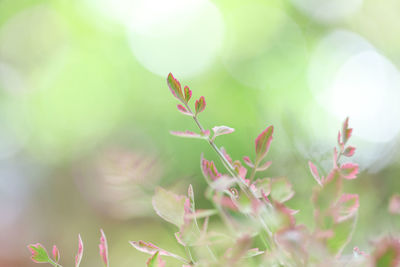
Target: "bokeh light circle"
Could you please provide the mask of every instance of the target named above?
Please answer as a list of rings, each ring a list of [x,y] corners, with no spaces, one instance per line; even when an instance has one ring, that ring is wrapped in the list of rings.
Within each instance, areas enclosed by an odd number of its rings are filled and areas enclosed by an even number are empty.
[[[291,0],[294,6],[307,15],[316,20],[320,22],[327,23],[332,23],[346,19],[360,9],[363,3],[363,0],[307,0]]]
[[[280,88],[284,87],[294,79],[304,69],[307,58],[307,53],[303,36],[299,26],[285,12],[284,8],[270,4],[266,4],[245,2],[229,11],[226,15],[227,30],[222,57],[224,65],[228,72],[236,79],[247,86],[260,89],[268,88]]]
[[[117,23],[125,29],[131,50],[141,65],[151,72],[164,77],[170,72],[182,78],[190,77],[206,71],[213,63],[221,47],[224,34],[224,23],[219,9],[209,0],[173,0],[169,1],[155,0],[85,0],[85,4],[108,21]],[[111,26],[97,18],[95,23],[107,30]]]
[[[175,0],[166,2],[159,0],[143,1],[135,1],[132,17],[128,27],[128,35],[131,48],[133,53],[139,62],[148,70],[163,77],[168,73],[172,72],[181,77],[189,77],[200,73],[206,70],[213,62],[220,48],[224,32],[223,20],[219,11],[212,3],[206,0]]]
[[[309,85],[318,103],[330,113],[340,120],[347,116],[351,117],[352,125],[356,130],[354,134],[370,142],[387,142],[394,138],[400,132],[400,107],[398,103],[400,96],[400,73],[390,61],[379,53],[375,49],[368,41],[353,33],[345,31],[336,31],[326,36],[317,46],[313,54],[309,70]]]

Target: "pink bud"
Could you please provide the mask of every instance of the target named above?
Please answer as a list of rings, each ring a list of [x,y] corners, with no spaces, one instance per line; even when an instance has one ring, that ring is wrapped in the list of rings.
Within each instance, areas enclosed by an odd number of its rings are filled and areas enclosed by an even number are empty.
[[[52,251],[53,257],[56,263],[57,262],[58,264],[60,257],[60,253],[56,245],[54,245]]]

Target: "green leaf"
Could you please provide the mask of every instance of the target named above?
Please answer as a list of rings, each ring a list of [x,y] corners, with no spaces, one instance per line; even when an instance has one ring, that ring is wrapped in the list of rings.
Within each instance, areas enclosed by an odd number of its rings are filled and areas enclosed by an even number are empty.
[[[180,196],[175,194],[160,187],[155,189],[155,194],[152,199],[153,208],[160,217],[169,222],[176,225],[177,227],[181,227],[184,222],[184,207],[185,203],[188,199],[184,196]]]
[[[203,139],[208,139],[209,135],[210,135],[210,131],[208,130],[203,131],[205,132],[200,133],[196,133],[189,131],[182,132],[178,131],[171,131],[170,133],[173,135],[180,137],[188,138]]]
[[[31,256],[32,261],[33,261],[36,263],[45,263],[50,261],[48,260],[50,260],[47,252],[44,246],[39,243],[35,243],[37,244],[32,244],[28,245],[28,249],[29,249],[32,255]]]
[[[282,203],[292,198],[294,194],[294,192],[290,183],[287,179],[283,177],[284,178],[279,178],[271,179],[271,194],[270,194],[272,198],[273,199],[281,203]]]
[[[333,253],[337,255],[340,255],[346,245],[350,242],[355,226],[357,218],[356,214],[355,213],[352,217],[346,220],[339,223],[333,225],[332,229],[333,233],[333,236],[327,240],[327,246],[329,250]]]
[[[196,99],[195,106],[195,115],[199,114],[199,113],[203,112],[206,106],[206,102],[204,96],[201,96],[197,101]]]
[[[136,249],[141,252],[153,255],[157,252],[159,252],[159,255],[171,257],[175,258],[185,263],[189,262],[188,261],[180,256],[160,248],[155,245],[151,243],[145,242],[141,240],[139,241],[130,241],[130,244]]]

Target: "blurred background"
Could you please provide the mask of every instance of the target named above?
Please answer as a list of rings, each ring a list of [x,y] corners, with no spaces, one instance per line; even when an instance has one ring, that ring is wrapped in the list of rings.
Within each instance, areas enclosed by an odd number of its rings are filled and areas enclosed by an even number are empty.
[[[157,184],[184,194],[190,182],[194,185],[198,208],[211,207],[204,195],[205,184],[199,169],[200,154],[204,151],[206,158],[217,159],[205,141],[180,139],[169,134],[170,130],[196,130],[193,121],[177,112],[175,99],[170,95],[165,79],[170,71],[185,85],[189,85],[195,98],[205,95],[207,107],[200,119],[205,126],[226,125],[236,129],[235,133],[217,139],[236,160],[245,155],[254,156],[254,138],[268,125],[275,125],[274,140],[268,157],[274,164],[264,175],[269,177],[288,176],[297,193],[288,206],[301,210],[296,219],[312,226],[311,190],[315,183],[308,170],[307,161],[312,160],[327,172],[331,166],[331,155],[341,123],[348,115],[355,134],[350,144],[357,146],[355,161],[362,167],[358,179],[347,183],[345,191],[360,194],[360,211],[357,229],[348,251],[355,245],[367,251],[371,241],[381,233],[393,231],[400,224],[388,216],[387,207],[389,197],[400,190],[399,134],[400,128],[400,1],[393,0],[170,0],[0,0],[0,266],[33,266],[26,244],[40,242],[49,249],[54,243],[59,246],[63,266],[72,266],[79,232],[85,244],[84,266],[102,266],[97,253],[100,227],[107,233],[112,266],[143,266],[147,255],[137,252],[127,241],[144,239],[184,256],[173,235],[175,229],[157,217],[151,206],[151,197]]]

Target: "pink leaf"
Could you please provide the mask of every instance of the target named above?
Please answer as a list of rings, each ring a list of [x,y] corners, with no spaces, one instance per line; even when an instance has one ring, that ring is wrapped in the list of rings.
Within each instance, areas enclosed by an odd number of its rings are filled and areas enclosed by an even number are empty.
[[[266,162],[260,166],[258,166],[256,170],[259,171],[264,171],[266,170],[271,166],[272,162],[273,161],[268,161]]]
[[[225,158],[228,162],[232,163],[232,160],[230,156],[226,151],[224,147],[221,147],[220,149],[223,154]]]
[[[186,260],[181,257],[177,255],[160,248],[155,245],[151,243],[146,242],[139,240],[141,241],[130,241],[130,244],[139,251],[149,254],[153,255],[158,251],[160,256],[162,256],[160,255],[172,257],[184,262],[187,263],[187,260]]]
[[[338,168],[338,153],[336,147],[334,147],[333,160],[333,168]]]
[[[248,156],[244,156],[243,159],[243,160],[248,167],[253,168],[254,168],[254,165],[250,158]]]
[[[80,234],[78,236],[78,252],[75,258],[75,267],[79,267],[80,264],[82,259],[83,253],[83,244]]]
[[[50,261],[47,251],[43,245],[39,243],[35,243],[37,244],[32,244],[28,245],[28,249],[30,250],[31,254],[31,260],[36,263],[45,263]]]
[[[183,96],[181,86],[179,82],[172,74],[173,73],[169,73],[168,77],[167,78],[167,83],[172,94],[178,99],[182,101],[183,101]]]
[[[179,112],[180,112],[185,115],[192,116],[193,114],[188,111],[183,105],[179,104],[177,106]]]
[[[154,209],[159,216],[170,223],[174,224],[178,227],[180,227],[184,224],[185,204],[188,197],[175,194],[172,192],[164,189],[160,187],[155,188],[155,193],[152,199],[152,204]]]
[[[353,255],[361,256],[365,257],[369,256],[368,255],[366,252],[362,251],[357,247],[354,247],[353,250]]]
[[[256,157],[256,162],[260,162],[267,154],[273,137],[272,138],[273,130],[273,126],[270,126],[264,130],[256,139],[255,143]]]
[[[316,167],[310,160],[309,162],[308,162],[311,173],[314,178],[317,182],[318,184],[322,186],[322,182]]]
[[[234,129],[226,126],[216,126],[212,128],[212,129],[214,133],[213,139],[214,139],[218,136],[232,133],[233,131],[234,133]]]
[[[221,175],[218,171],[213,161],[209,161],[207,160],[202,157],[201,160],[201,169],[205,178],[212,180],[215,180],[221,176]]]
[[[261,179],[257,179],[254,183],[255,190],[254,191],[255,195],[259,198],[263,197],[263,195],[267,196],[270,194],[271,190],[271,179],[269,178],[265,178]]]
[[[280,178],[275,178],[271,179],[271,198],[281,203],[282,203],[292,198],[295,192],[293,191],[291,183],[284,177]]]
[[[192,92],[187,85],[186,87],[185,85],[184,90],[184,96],[186,103],[188,103],[192,95]]]
[[[292,216],[298,212],[298,211],[291,209],[284,205],[284,204],[277,201],[274,201],[273,204],[281,218],[280,217],[282,225],[278,226],[282,229],[286,227],[285,226],[293,227],[296,225],[296,221],[294,216]]]
[[[398,194],[396,194],[392,196],[389,203],[389,212],[393,214],[400,214],[400,195]]]
[[[182,132],[178,131],[172,131],[170,132],[171,134],[179,137],[190,138],[204,139],[208,139],[210,132],[211,131],[207,130],[206,131],[200,134],[189,131]]]
[[[243,167],[242,163],[238,160],[237,160],[232,164],[234,168],[241,178],[242,177],[244,179],[246,178],[247,170],[245,167]]]
[[[344,145],[348,141],[352,134],[352,130],[354,129],[348,127],[348,124],[349,118],[347,117],[343,124],[342,129],[342,142]]]
[[[56,263],[58,263],[60,258],[60,253],[56,245],[54,245],[52,251],[53,257]]]
[[[344,156],[349,157],[353,156],[355,152],[356,148],[352,146],[348,146],[344,151],[343,154]]]
[[[102,229],[100,230],[101,234],[99,248],[99,253],[104,264],[104,266],[108,267],[109,266],[108,255],[108,246],[106,237],[103,230]]]
[[[343,146],[343,143],[341,141],[341,133],[339,129],[338,133],[337,140],[339,146]]]
[[[204,111],[204,110],[206,106],[206,102],[204,96],[201,96],[200,99],[196,100],[195,105],[195,107],[196,115]]]
[[[400,263],[400,240],[392,237],[386,237],[382,239],[376,244],[376,248],[375,250],[372,254],[370,258],[372,262],[371,262],[370,266],[375,266],[379,267],[382,266],[386,267],[387,266],[394,267],[398,267]]]
[[[359,169],[358,165],[353,163],[344,163],[340,168],[340,172],[342,176],[346,179],[355,179],[357,176]]]
[[[232,198],[227,196],[223,196],[219,197],[215,194],[213,197],[213,201],[218,204],[227,209],[233,210],[234,211],[238,211],[239,209],[237,205],[232,199]]]
[[[357,211],[359,207],[359,196],[356,194],[342,194],[337,203],[335,208],[334,209],[334,217],[336,222],[339,223],[353,216]]]

